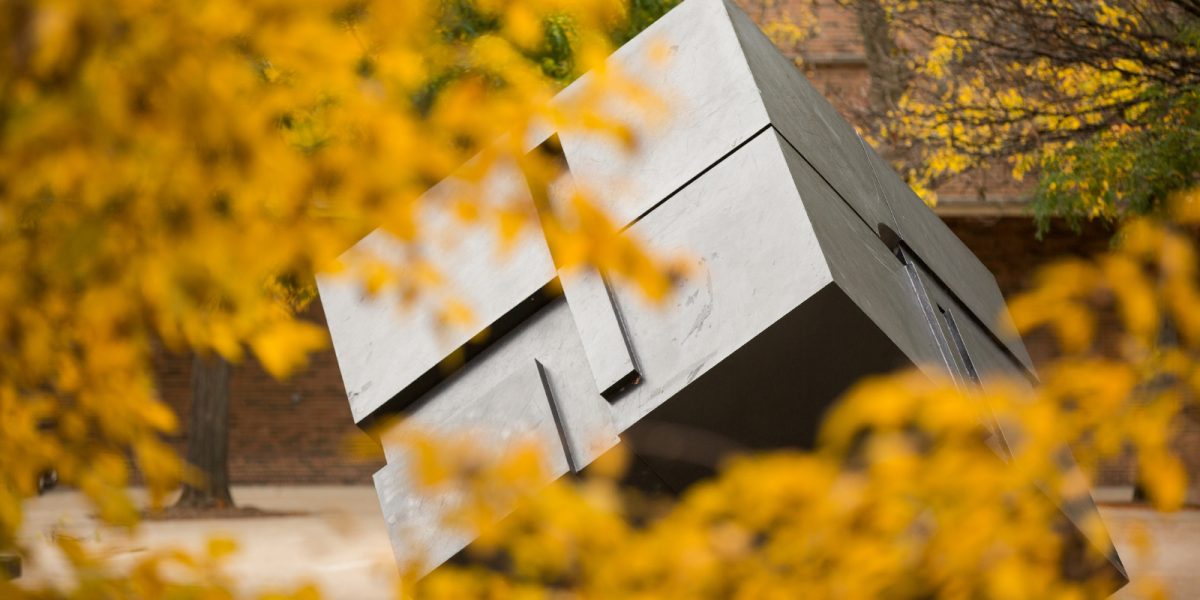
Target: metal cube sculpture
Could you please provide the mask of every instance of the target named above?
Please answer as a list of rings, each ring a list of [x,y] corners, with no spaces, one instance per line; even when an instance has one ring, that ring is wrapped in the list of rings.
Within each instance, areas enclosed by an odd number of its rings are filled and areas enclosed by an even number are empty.
[[[485,231],[428,255],[450,276],[449,286],[479,314],[479,332],[489,326],[494,343],[482,349],[472,331],[450,339],[434,322],[403,316],[387,294],[369,298],[356,282],[330,274],[317,280],[354,419],[362,427],[388,414],[406,414],[405,426],[418,425],[437,431],[479,427],[500,444],[516,435],[534,435],[544,442],[554,478],[579,470],[626,437],[632,440],[646,484],[677,491],[707,474],[722,454],[741,449],[811,447],[822,412],[861,377],[914,365],[931,375],[952,377],[964,390],[987,389],[996,375],[1036,384],[1031,358],[1015,333],[994,277],[731,0],[687,0],[614,54],[609,60],[669,101],[674,114],[666,125],[646,129],[633,153],[596,134],[545,131],[524,143],[530,151],[556,134],[572,177],[624,231],[663,251],[685,250],[697,258],[696,275],[682,282],[665,308],[589,269],[557,270],[544,239],[523,239],[501,254],[497,237]],[[412,493],[404,455],[383,434],[387,465],[374,478],[397,559],[404,564],[420,552],[428,569],[444,562],[471,541],[468,535],[439,526],[440,504]],[[1097,509],[1089,496],[1060,508],[1123,573],[1106,533],[1081,526]],[[483,182],[484,195],[530,194],[518,169],[497,164]],[[382,229],[371,234],[347,255],[366,250],[385,257],[402,246]],[[438,364],[466,348],[469,360],[450,375]],[[650,44],[665,44],[667,59],[651,66],[647,59]],[[460,183],[452,178],[429,190],[431,197],[451,194]],[[561,93],[567,96],[585,91],[592,80],[587,74]]]

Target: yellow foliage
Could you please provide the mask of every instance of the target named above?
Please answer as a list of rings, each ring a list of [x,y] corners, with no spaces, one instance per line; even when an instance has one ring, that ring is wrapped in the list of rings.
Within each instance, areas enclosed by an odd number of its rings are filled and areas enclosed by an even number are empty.
[[[218,559],[235,551],[236,549],[236,543],[228,539],[211,539],[208,544],[208,555],[214,559]]]
[[[600,66],[611,50],[604,32],[625,10],[619,0],[483,0],[471,6],[497,21],[493,31],[475,38],[452,35],[452,1],[393,2],[222,0],[170,3],[135,0],[31,0],[0,9],[5,58],[0,67],[0,345],[0,552],[14,551],[22,501],[36,493],[38,477],[54,468],[62,482],[86,492],[108,523],[132,525],[138,514],[124,492],[132,457],[157,507],[188,471],[161,438],[179,426],[155,393],[150,360],[154,347],[216,353],[236,362],[249,350],[268,372],[280,378],[303,366],[308,352],[328,346],[325,332],[295,315],[313,295],[310,282],[317,269],[337,269],[335,258],[373,228],[383,226],[408,242],[422,241],[412,205],[431,183],[445,178],[477,154],[483,172],[492,161],[523,157],[516,144],[532,122],[595,130],[632,145],[632,133],[604,110],[619,95],[623,105],[660,102],[619,73],[601,68],[592,92],[549,107],[546,102],[560,87],[525,56],[542,42],[544,23],[553,16],[573,23],[572,48],[580,71]],[[665,267],[630,242],[610,240],[615,229],[581,197],[574,203],[586,217],[568,228],[543,214],[553,250],[590,261],[660,297],[668,287]],[[444,210],[511,237],[540,218],[531,211],[481,205],[470,191]],[[437,287],[439,275],[418,259],[362,274],[369,287],[400,286],[405,304]],[[145,598],[174,594],[149,574],[160,562],[149,561],[135,587]],[[441,315],[450,324],[470,319],[469,307],[440,302]]]
[[[138,516],[124,490],[132,456],[157,502],[185,476],[184,467],[159,439],[178,425],[156,396],[149,374],[152,344],[242,358],[248,347],[271,374],[285,377],[326,339],[294,315],[304,301],[297,287],[378,224],[410,242],[422,239],[413,204],[431,182],[443,179],[478,154],[476,176],[495,160],[519,160],[536,188],[553,180],[554,165],[515,149],[530,121],[593,129],[632,145],[632,133],[604,112],[605,95],[616,94],[661,112],[663,105],[601,63],[608,50],[599,29],[622,12],[613,0],[488,0],[477,5],[501,24],[493,34],[458,40],[439,27],[443,3],[257,0],[160,3],[131,0],[57,0],[0,11],[8,58],[0,64],[0,343],[0,551],[16,548],[22,501],[35,493],[37,477],[50,468],[89,496],[108,523],[130,525]],[[1143,484],[1159,508],[1178,508],[1186,474],[1170,452],[1170,422],[1199,389],[1200,304],[1194,246],[1175,224],[1144,220],[1129,227],[1115,253],[1096,262],[1070,261],[1043,272],[1034,291],[1013,301],[1013,318],[1022,332],[1050,326],[1067,355],[1031,397],[998,383],[974,399],[913,372],[870,380],[853,389],[828,415],[817,449],[733,458],[715,479],[698,484],[673,505],[639,514],[616,487],[622,457],[604,458],[589,478],[538,489],[545,467],[532,445],[496,457],[462,440],[415,434],[405,439],[417,456],[417,481],[431,493],[457,492],[449,524],[481,535],[474,556],[506,558],[504,569],[443,567],[424,579],[402,576],[403,597],[791,597],[799,590],[812,598],[1095,598],[1112,583],[1102,576],[1067,581],[1058,566],[1065,550],[1055,501],[1074,498],[1085,486],[1060,472],[1055,455],[1069,442],[1085,471],[1130,447],[1137,452]],[[559,214],[474,202],[469,193],[444,207],[451,215],[512,237],[538,219],[556,258],[566,265],[587,261],[634,281],[652,298],[668,293],[673,266],[645,254],[579,195]],[[57,541],[78,577],[66,591],[21,589],[0,581],[3,598],[231,598],[219,565],[236,550],[228,540],[213,540],[204,553],[161,552],[118,574],[69,537]],[[542,41],[539,21],[551,15],[568,15],[579,28],[578,66],[595,70],[597,94],[552,107],[545,104],[557,89],[522,54]],[[1087,97],[1131,98],[1138,81],[1033,63],[1024,75]],[[1039,98],[987,93],[968,77],[947,90],[946,100],[1012,111],[1043,111],[1046,127],[1079,128],[1089,117],[1054,115]],[[397,285],[405,303],[436,285],[440,276],[417,258],[401,266],[377,264],[360,275],[371,290]],[[908,99],[920,130],[975,143],[974,132],[955,127],[936,106]],[[1130,337],[1114,354],[1095,348],[1095,310],[1113,306]],[[939,42],[930,74],[968,47],[965,38]],[[970,162],[959,152],[933,156],[935,168],[949,173]],[[1000,423],[1012,444],[999,456],[983,442]],[[1179,197],[1175,214],[1186,224],[1197,214],[1195,193]],[[434,84],[443,86],[426,107],[412,101]],[[468,319],[465,307],[446,305],[447,320]],[[317,589],[301,588],[285,598],[316,599]],[[1163,325],[1177,332],[1178,342],[1164,344]],[[521,497],[516,513],[498,520]]]
[[[882,0],[881,5],[902,42],[903,57],[892,59],[903,83],[892,106],[872,107],[885,122],[884,137],[899,149],[911,149],[915,168],[908,175],[909,182],[931,205],[937,201],[933,188],[970,169],[993,166],[1001,160],[1010,160],[1018,180],[1038,165],[1048,165],[1078,142],[1097,134],[1111,145],[1122,144],[1135,121],[1163,97],[1191,85],[1191,76],[1167,66],[1195,53],[1187,26],[1173,6],[1144,0],[1093,1],[1049,0],[1040,1],[1010,0],[983,5],[957,0],[921,3],[910,0]],[[1115,218],[1119,213],[1118,200],[1129,194],[1092,182],[1097,189],[1080,189],[1092,217]],[[1027,52],[1028,44],[1046,43],[1040,52]],[[1009,30],[1006,23],[1024,23]]]
[[[1132,450],[1138,460],[1141,483],[1159,510],[1179,508],[1189,476],[1171,450],[1172,423],[1186,404],[1195,403],[1199,347],[1192,341],[1163,342],[1164,319],[1178,317],[1169,294],[1200,285],[1194,271],[1172,269],[1168,244],[1146,246],[1145,239],[1173,240],[1172,226],[1147,219],[1130,225],[1123,244],[1093,262],[1076,260],[1043,269],[1034,290],[1013,300],[1022,333],[1046,326],[1059,335],[1065,357],[1042,373],[1042,384],[1031,394],[1003,381],[989,381],[976,398],[966,397],[949,381],[934,381],[917,371],[870,379],[854,387],[826,416],[816,450],[741,457],[729,461],[716,479],[696,484],[672,506],[640,514],[639,503],[618,503],[613,471],[606,466],[578,483],[560,481],[526,499],[514,515],[476,531],[484,535],[469,551],[499,568],[444,566],[405,588],[414,597],[478,597],[504,586],[538,584],[530,594],[564,592],[583,597],[791,597],[798,588],[815,598],[1100,598],[1115,585],[1098,552],[1070,558],[1057,505],[1089,492],[1086,480],[1062,467],[1058,457],[1068,443],[1086,476],[1103,460]],[[1129,341],[1113,351],[1094,347],[1093,314],[1114,309]],[[1001,426],[1009,444],[997,451],[983,442]],[[1102,523],[1085,522],[1078,525],[1103,547]],[[1086,577],[1065,578],[1062,560],[1074,560]],[[429,454],[449,457],[464,451],[452,442]],[[483,467],[503,472],[519,467],[510,462]],[[480,481],[480,464],[466,471]]]

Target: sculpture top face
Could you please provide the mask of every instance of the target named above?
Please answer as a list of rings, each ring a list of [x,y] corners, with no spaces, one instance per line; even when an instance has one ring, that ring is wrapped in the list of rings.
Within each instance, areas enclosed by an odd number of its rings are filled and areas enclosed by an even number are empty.
[[[988,386],[992,374],[1036,381],[1030,357],[1013,329],[992,275],[730,0],[687,0],[613,55],[609,61],[668,101],[673,112],[666,123],[649,123],[632,107],[624,115],[640,136],[633,153],[601,137],[573,131],[543,131],[522,142],[530,152],[556,134],[567,166],[562,188],[579,184],[610,218],[653,250],[689,252],[696,264],[664,307],[592,269],[558,269],[541,236],[526,236],[504,254],[492,234],[478,229],[454,246],[422,248],[425,256],[449,275],[449,291],[468,301],[479,327],[448,336],[425,314],[402,314],[387,293],[368,298],[356,282],[330,275],[317,280],[355,421],[363,426],[381,415],[404,412],[408,419],[381,435],[389,464],[374,477],[399,561],[420,554],[432,568],[462,548],[471,538],[439,527],[439,503],[416,500],[406,478],[407,457],[389,437],[412,425],[444,433],[468,427],[485,431],[478,439],[503,446],[515,436],[535,436],[545,445],[550,478],[582,468],[624,438],[632,442],[655,485],[677,491],[710,471],[722,454],[740,449],[810,445],[824,407],[860,377],[909,365],[955,380],[965,391]],[[500,162],[487,174],[480,201],[533,197],[516,165]],[[406,249],[386,232],[376,231],[345,256],[349,262],[368,251],[385,258]],[[471,358],[449,375],[438,364],[461,349]],[[593,79],[586,74],[560,94],[563,99],[585,92]],[[1078,523],[1096,512],[1089,503],[1063,509]],[[428,191],[432,201],[462,184],[451,178]],[[648,61],[648,48],[659,43],[669,50],[664,61]],[[454,225],[429,217],[430,227],[451,231]],[[1093,541],[1107,550],[1107,538]]]

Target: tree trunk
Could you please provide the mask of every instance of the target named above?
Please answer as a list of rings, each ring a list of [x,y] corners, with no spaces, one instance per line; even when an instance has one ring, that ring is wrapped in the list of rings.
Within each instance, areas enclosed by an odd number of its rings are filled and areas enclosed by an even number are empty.
[[[202,472],[204,479],[183,486],[182,494],[175,506],[187,508],[224,508],[233,506],[228,477],[228,415],[230,392],[230,364],[221,356],[214,354],[207,358],[196,352],[194,356],[192,378],[192,397],[189,421],[187,427],[188,442],[186,460],[192,466]]]
[[[853,4],[864,45],[870,79],[869,102],[869,109],[874,115],[881,116],[894,108],[906,89],[908,80],[912,74],[907,64],[907,57],[903,55],[896,43],[895,33],[885,8],[879,0],[855,0]]]

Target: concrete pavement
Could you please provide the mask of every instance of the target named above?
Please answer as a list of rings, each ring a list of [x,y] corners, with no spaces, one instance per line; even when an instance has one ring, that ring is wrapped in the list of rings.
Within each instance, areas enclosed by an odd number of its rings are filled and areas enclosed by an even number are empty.
[[[236,504],[274,511],[308,513],[303,516],[269,517],[217,520],[144,521],[133,535],[99,527],[79,493],[59,491],[25,503],[25,523],[20,535],[34,550],[21,582],[63,584],[70,570],[49,539],[50,531],[59,530],[87,541],[89,547],[112,557],[116,561],[132,561],[150,548],[183,547],[200,553],[209,537],[224,535],[238,540],[239,551],[226,570],[242,593],[291,590],[306,582],[318,585],[324,598],[339,600],[381,600],[395,598],[396,569],[378,501],[373,487],[309,487],[247,486],[232,489]],[[1200,599],[1200,511],[1194,509],[1166,515],[1140,508],[1102,505],[1101,512],[1135,583],[1114,597],[1120,600],[1138,598],[1138,583],[1158,579],[1172,592],[1174,600]],[[1106,490],[1096,494],[1099,500],[1121,500],[1122,491]],[[1135,542],[1139,536],[1152,540],[1153,552],[1141,552]]]
[[[396,567],[374,487],[299,487],[249,486],[232,488],[235,504],[282,512],[307,512],[305,516],[263,517],[220,520],[200,520],[143,521],[133,535],[99,526],[81,495],[74,492],[54,492],[28,502],[21,535],[35,550],[20,581],[30,583],[64,583],[70,570],[48,535],[55,529],[86,541],[90,549],[105,553],[117,561],[132,561],[151,548],[182,548],[201,553],[208,539],[219,535],[237,540],[239,548],[226,569],[240,593],[292,590],[305,583],[317,584],[323,597],[338,600],[382,600],[395,598]]]

